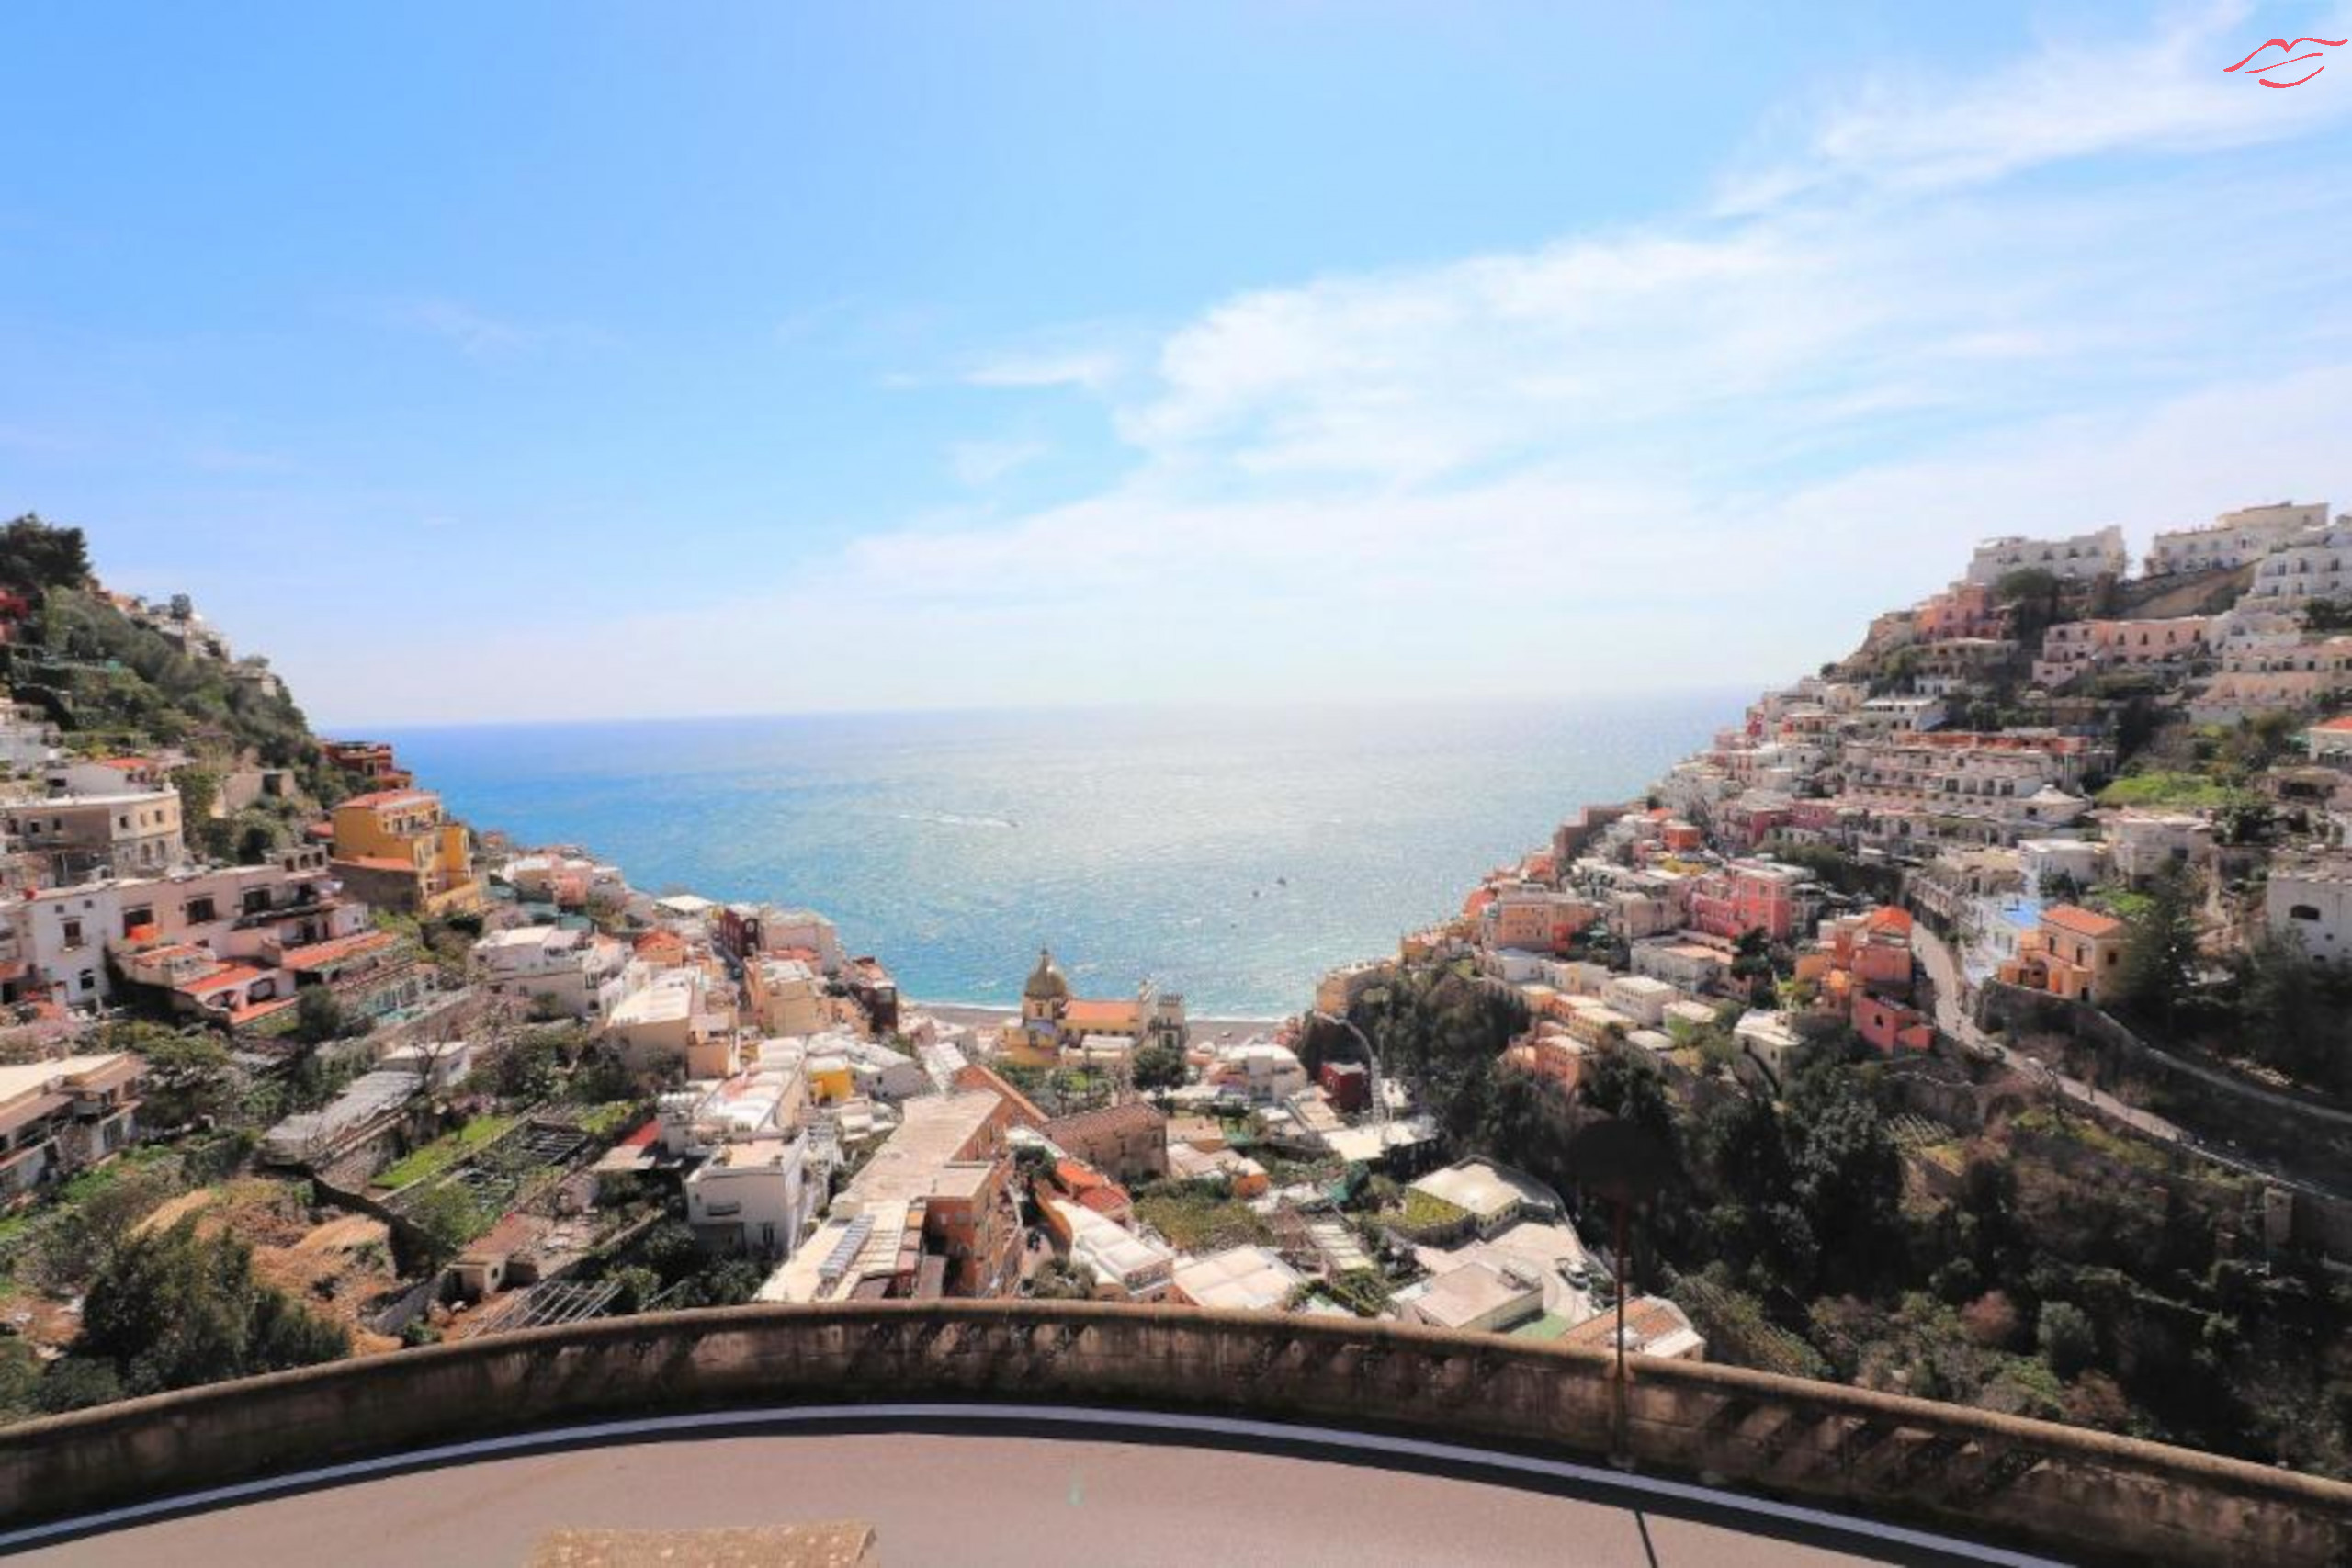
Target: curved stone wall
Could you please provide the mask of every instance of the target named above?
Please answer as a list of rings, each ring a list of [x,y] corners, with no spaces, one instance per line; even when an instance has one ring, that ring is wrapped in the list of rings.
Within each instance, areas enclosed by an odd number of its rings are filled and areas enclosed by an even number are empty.
[[[482,1338],[183,1392],[0,1429],[0,1517],[18,1525],[345,1460],[586,1419],[787,1404],[978,1397],[1225,1414],[1600,1455],[1608,1450],[1612,1388],[1609,1358],[1550,1345],[1351,1321],[1075,1303],[956,1302],[760,1307],[646,1315]],[[1629,1449],[1645,1469],[1718,1476],[1743,1488],[2076,1557],[2134,1562],[2317,1563],[2352,1560],[2352,1487],[2211,1456],[2034,1421],[1729,1368],[1635,1359],[1627,1396]]]

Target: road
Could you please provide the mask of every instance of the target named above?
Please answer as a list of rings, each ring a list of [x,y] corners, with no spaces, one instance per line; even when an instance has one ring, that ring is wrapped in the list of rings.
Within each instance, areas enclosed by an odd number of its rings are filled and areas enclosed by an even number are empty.
[[[2154,1140],[2184,1145],[2194,1145],[2192,1134],[2166,1119],[2120,1100],[2088,1083],[2065,1076],[2031,1057],[2012,1050],[1984,1032],[1971,1017],[1966,1003],[1967,989],[1951,949],[1920,920],[1912,925],[1912,950],[1927,971],[1935,994],[1937,1028],[1966,1047],[1990,1056]]]
[[[1048,1568],[1055,1564],[1293,1564],[1577,1563],[1594,1568],[1808,1568],[1880,1560],[1627,1506],[1431,1473],[1210,1448],[984,1435],[830,1433],[631,1444],[472,1463],[314,1490],[104,1534],[28,1554],[22,1561],[88,1568],[152,1568],[153,1563],[300,1563],[329,1554],[338,1568],[417,1568],[418,1563],[522,1565],[543,1533],[563,1528],[672,1530],[860,1519],[876,1529],[881,1562],[892,1568],[931,1563]]]
[[[2007,1047],[1978,1028],[1965,1005],[1966,987],[1950,947],[1920,921],[1913,922],[1912,948],[1934,987],[1937,1028],[1966,1047],[1990,1056],[2153,1140],[2165,1143],[2233,1171],[2321,1196],[2340,1198],[2348,1196],[2335,1188],[2210,1145],[2189,1131],[2152,1111],[2130,1104],[2086,1082],[2066,1076],[2034,1058]],[[2206,1078],[2213,1075],[2184,1062],[2178,1065]]]

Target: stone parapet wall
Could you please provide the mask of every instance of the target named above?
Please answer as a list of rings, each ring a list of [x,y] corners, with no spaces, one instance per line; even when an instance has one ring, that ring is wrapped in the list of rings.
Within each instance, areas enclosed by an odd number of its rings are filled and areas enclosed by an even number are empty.
[[[760,1307],[646,1315],[501,1336],[193,1390],[0,1429],[0,1517],[23,1524],[345,1460],[585,1420],[805,1403],[972,1398],[1198,1411],[1596,1455],[1609,1450],[1612,1388],[1607,1357],[1548,1345],[1382,1324],[1084,1303],[954,1302]],[[1943,1531],[2102,1562],[2318,1563],[2352,1558],[2352,1486],[2081,1429],[1730,1368],[1636,1359],[1628,1394],[1628,1448],[1643,1466]]]

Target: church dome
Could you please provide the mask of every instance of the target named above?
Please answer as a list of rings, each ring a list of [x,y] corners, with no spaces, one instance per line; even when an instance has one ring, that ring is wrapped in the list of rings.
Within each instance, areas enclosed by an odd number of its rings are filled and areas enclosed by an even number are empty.
[[[1041,948],[1039,959],[1024,986],[1024,998],[1033,1000],[1066,998],[1069,996],[1069,987],[1049,950]]]

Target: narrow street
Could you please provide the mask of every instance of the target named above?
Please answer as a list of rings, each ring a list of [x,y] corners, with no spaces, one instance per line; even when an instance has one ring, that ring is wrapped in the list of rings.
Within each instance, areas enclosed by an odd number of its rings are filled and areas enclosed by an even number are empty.
[[[1935,994],[1935,1018],[1939,1030],[1972,1051],[1992,1057],[2074,1100],[2151,1139],[2174,1145],[2229,1169],[2324,1197],[2352,1199],[2332,1186],[2293,1175],[2207,1144],[2191,1132],[2150,1111],[2132,1105],[2084,1081],[2065,1076],[2023,1053],[2013,1051],[1978,1028],[1967,1007],[1965,984],[1951,949],[1922,922],[1913,923],[1912,950],[1926,971]]]

